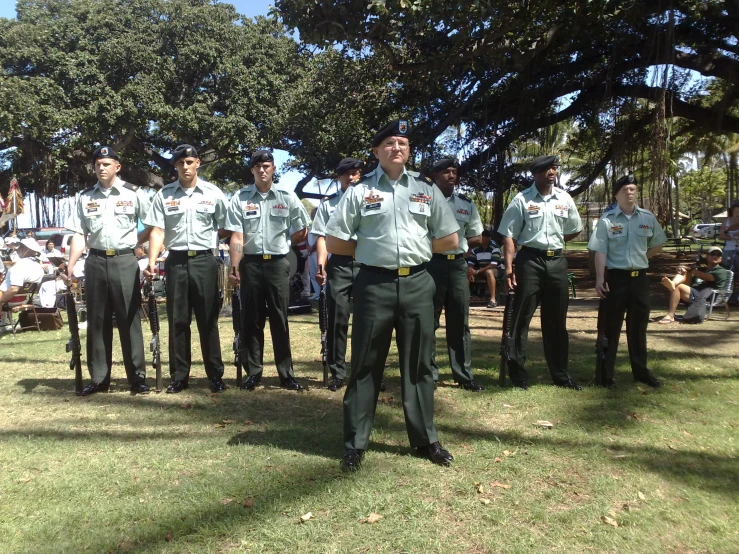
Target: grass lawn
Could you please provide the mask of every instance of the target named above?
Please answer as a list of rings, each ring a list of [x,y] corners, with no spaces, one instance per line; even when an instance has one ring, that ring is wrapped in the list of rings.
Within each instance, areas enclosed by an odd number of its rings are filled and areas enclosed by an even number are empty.
[[[297,378],[309,389],[300,394],[279,389],[268,343],[264,386],[249,394],[232,388],[217,396],[209,393],[199,351],[194,348],[192,388],[178,395],[129,396],[119,350],[114,351],[114,392],[81,399],[73,395],[73,373],[67,369],[66,330],[0,337],[0,553],[170,553],[497,552],[730,553],[739,551],[739,321],[710,321],[700,326],[649,325],[651,366],[666,386],[656,391],[632,382],[626,359],[620,356],[615,390],[587,387],[581,392],[552,388],[543,360],[537,317],[532,328],[529,367],[534,385],[527,393],[496,386],[502,312],[473,309],[473,362],[485,391],[477,395],[453,388],[447,365],[436,395],[436,420],[443,444],[456,456],[452,468],[440,468],[412,454],[407,442],[401,405],[396,351],[390,353],[386,392],[380,396],[371,447],[360,473],[344,476],[337,462],[342,453],[342,395],[321,389],[320,341],[316,315],[290,318]],[[581,303],[570,312],[571,371],[582,384],[590,383],[594,366],[595,304]],[[224,359],[231,362],[231,321],[220,320]],[[235,368],[227,363],[227,382],[233,387]],[[541,419],[553,423],[552,430],[534,426]],[[372,512],[383,516],[377,523],[364,522]]]

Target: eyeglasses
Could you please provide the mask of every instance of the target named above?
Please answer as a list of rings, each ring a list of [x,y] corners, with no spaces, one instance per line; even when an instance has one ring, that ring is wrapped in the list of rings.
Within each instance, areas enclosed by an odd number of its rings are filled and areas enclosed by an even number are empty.
[[[401,143],[397,141],[388,141],[382,144],[383,148],[388,149],[396,149],[404,151],[409,149],[409,143]]]

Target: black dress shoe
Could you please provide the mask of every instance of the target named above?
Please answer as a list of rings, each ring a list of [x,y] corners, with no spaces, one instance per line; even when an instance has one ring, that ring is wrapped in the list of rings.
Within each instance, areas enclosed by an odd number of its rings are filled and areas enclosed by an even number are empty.
[[[248,376],[246,380],[243,383],[240,388],[243,390],[253,390],[261,383],[262,373],[257,374]]]
[[[213,393],[224,392],[227,388],[227,387],[225,383],[221,378],[218,378],[211,381],[211,383],[210,388]]]
[[[346,472],[357,472],[360,468],[362,459],[364,454],[364,450],[350,449],[346,449],[343,457],[340,463],[341,469]]]
[[[556,384],[557,387],[570,389],[578,391],[582,390],[582,388],[578,385],[571,379],[569,379],[565,382]]]
[[[657,388],[661,387],[663,383],[652,376],[651,375],[646,378],[642,379],[635,379],[639,382],[646,384],[651,387],[656,388]]]
[[[442,447],[438,441],[429,445],[422,447],[418,447],[417,451],[428,458],[429,460],[438,465],[447,466],[451,465],[453,458],[450,452],[449,452]]]
[[[282,387],[288,390],[293,390],[297,391],[302,390],[302,387],[293,376],[288,376],[288,377],[280,381]]]
[[[182,392],[184,390],[189,388],[189,383],[186,381],[173,380],[166,390],[166,393],[170,394],[174,394]]]
[[[345,384],[343,379],[336,378],[332,378],[328,386],[328,390],[332,391],[336,391],[344,387],[344,383]]]
[[[108,392],[109,388],[109,384],[101,383],[96,383],[92,382],[89,384],[80,391],[76,393],[79,396],[88,396],[100,392]]]
[[[460,387],[468,391],[479,392],[483,390],[484,390],[484,388],[476,383],[475,383],[474,379],[470,381],[464,383],[460,383]]]
[[[384,382],[381,382],[379,389],[381,393],[386,391],[386,387]]]
[[[528,385],[526,381],[513,381],[512,383],[513,387],[518,388],[524,390],[528,390]]]
[[[144,383],[134,383],[131,387],[131,394],[135,395],[138,394],[149,394],[151,391],[150,387]]]

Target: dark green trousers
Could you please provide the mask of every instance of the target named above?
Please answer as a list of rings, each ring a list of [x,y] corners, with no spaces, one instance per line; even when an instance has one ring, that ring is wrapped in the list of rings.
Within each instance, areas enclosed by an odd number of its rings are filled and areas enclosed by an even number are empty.
[[[633,377],[638,380],[648,379],[651,375],[647,367],[647,343],[646,334],[650,312],[649,279],[646,270],[640,271],[638,276],[632,277],[630,271],[608,269],[606,280],[609,290],[604,300],[603,313],[604,334],[608,341],[608,347],[605,358],[604,372],[607,379],[613,378],[619,339],[625,315],[626,313],[626,332],[629,354]]]
[[[354,287],[354,316],[352,328],[352,349],[351,372],[344,397],[344,430],[345,448],[367,450],[385,365],[393,330],[395,330],[401,372],[401,393],[407,431],[411,446],[416,447],[428,445],[439,440],[433,419],[434,401],[433,376],[431,368],[431,354],[433,346],[433,279],[425,270],[405,277],[374,273],[362,266],[357,276]]]
[[[553,382],[560,385],[569,379],[568,368],[568,349],[569,341],[566,322],[569,299],[569,285],[567,277],[567,261],[565,257],[546,258],[522,249],[516,256],[515,263],[516,288],[512,322],[513,343],[510,354],[509,371],[512,382],[527,381],[527,373],[525,369],[527,340],[530,323],[537,306],[541,305],[540,313],[544,353]]]
[[[350,300],[353,285],[359,270],[359,263],[354,261],[351,256],[344,256],[332,255],[328,260],[326,268],[327,278],[326,294],[328,305],[328,322],[327,345],[328,353],[327,357],[329,368],[333,377],[339,379],[346,379],[347,368],[345,360],[350,313],[351,315]]]
[[[446,319],[446,340],[452,373],[454,381],[458,383],[465,383],[473,380],[471,364],[471,338],[469,324],[469,316],[470,294],[468,276],[468,268],[465,258],[450,260],[443,255],[435,254],[428,264],[428,270],[435,282],[436,290],[434,297],[434,306],[435,330],[440,327],[440,316],[443,308]],[[432,359],[432,368],[434,380],[439,380],[439,370],[436,361],[436,348],[434,348]]]
[[[85,281],[87,316],[87,342],[86,346],[88,367],[93,383],[110,383],[112,361],[113,314],[118,328],[125,370],[129,384],[143,383],[146,375],[146,363],[140,314],[141,301],[140,276],[138,262],[133,254],[108,257],[101,257],[90,254],[85,262]]]
[[[224,372],[218,326],[220,299],[218,287],[218,261],[209,251],[190,258],[185,251],[170,251],[165,263],[166,274],[167,308],[169,331],[169,347],[170,375],[173,380],[188,381],[191,365],[191,320],[194,312],[200,338],[201,351],[207,376],[211,381],[222,378]]]
[[[241,278],[240,285],[242,309],[242,332],[247,371],[249,376],[260,374],[263,370],[264,329],[268,314],[276,366],[280,380],[293,375],[288,322],[290,263],[285,257],[276,259],[264,260],[259,256],[246,256],[242,258],[239,268]]]

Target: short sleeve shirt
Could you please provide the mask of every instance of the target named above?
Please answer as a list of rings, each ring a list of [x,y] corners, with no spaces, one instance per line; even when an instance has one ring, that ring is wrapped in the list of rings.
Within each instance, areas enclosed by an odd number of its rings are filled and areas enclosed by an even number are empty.
[[[556,187],[552,187],[552,194],[545,200],[534,185],[516,195],[505,211],[498,230],[501,235],[512,238],[520,245],[543,250],[564,248],[564,235],[579,233],[582,229],[582,223],[574,201],[568,193]]]
[[[708,288],[719,290],[723,289],[725,287],[728,276],[728,270],[720,266],[717,266],[712,269],[704,272],[714,276],[714,281],[703,281],[695,287],[698,290],[702,290]]]
[[[228,205],[224,194],[217,186],[198,178],[190,194],[176,181],[165,186],[155,195],[150,212],[144,220],[144,224],[164,230],[164,246],[168,249],[177,251],[190,250],[208,250],[216,247],[218,242],[218,229],[225,225]]]
[[[338,193],[322,200],[317,210],[310,233],[316,236],[321,236],[325,237],[326,233],[326,229],[329,220],[344,195],[344,191],[339,191]]]
[[[243,253],[247,255],[286,255],[290,248],[290,229],[297,233],[310,225],[310,217],[300,200],[294,192],[273,185],[264,198],[254,184],[241,189],[231,198],[226,221],[226,229],[243,233]]]
[[[591,236],[588,245],[589,250],[606,254],[606,267],[610,269],[635,270],[648,268],[647,250],[663,244],[667,237],[651,211],[637,207],[630,218],[623,213],[618,205],[605,211],[597,223],[595,230]]]
[[[330,219],[325,233],[345,241],[357,239],[355,257],[358,262],[368,265],[392,269],[417,266],[431,259],[432,251],[432,237],[440,238],[459,232],[459,225],[446,199],[436,185],[420,177],[418,173],[405,171],[394,185],[379,166],[361,181],[347,190]]]
[[[12,286],[16,286],[22,288],[29,284],[36,283],[40,283],[43,278],[45,273],[41,264],[30,258],[23,258],[8,268],[4,279],[0,286],[0,292],[5,292]]]
[[[459,244],[456,250],[445,252],[445,254],[459,254],[464,253],[468,250],[467,238],[475,237],[481,234],[483,230],[483,226],[480,218],[478,209],[473,201],[467,197],[457,193],[453,193],[447,200],[459,225],[458,236]]]
[[[150,201],[145,190],[117,179],[107,191],[99,183],[83,191],[78,199],[67,228],[77,233],[87,236],[87,247],[103,250],[133,248],[138,243],[138,222],[145,218],[150,208]]]

